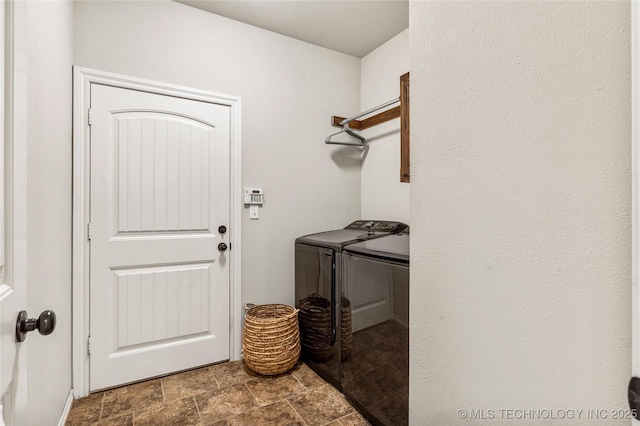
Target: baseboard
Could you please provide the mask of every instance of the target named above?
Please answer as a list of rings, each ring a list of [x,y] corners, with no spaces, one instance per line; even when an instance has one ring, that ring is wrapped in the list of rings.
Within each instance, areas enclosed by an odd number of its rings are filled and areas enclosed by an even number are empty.
[[[58,426],[64,426],[66,423],[72,407],[74,399],[73,390],[74,389],[71,389],[68,397],[63,411],[60,419],[58,423]]]

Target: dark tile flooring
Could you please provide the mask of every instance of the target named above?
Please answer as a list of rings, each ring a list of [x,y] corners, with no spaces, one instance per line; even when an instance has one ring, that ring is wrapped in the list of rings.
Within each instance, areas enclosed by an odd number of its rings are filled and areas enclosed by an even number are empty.
[[[278,376],[261,376],[254,373],[241,361],[224,363],[97,393],[75,401],[66,425],[197,425],[234,426],[245,425],[294,426],[364,426],[369,424],[346,400],[342,394],[322,379],[305,364],[300,363],[289,372]]]
[[[387,321],[352,334],[351,356],[342,362],[343,376],[341,384],[344,394],[356,401],[368,412],[368,417],[376,417],[377,423],[389,426],[408,426],[409,372],[409,328],[395,321]],[[336,350],[329,360],[312,364],[334,376],[338,368],[338,358]]]
[[[409,332],[408,328],[395,321],[388,321],[355,333],[352,337],[351,357],[343,363],[343,377],[342,386],[345,393],[361,403],[367,410],[381,422],[390,426],[401,426],[408,425],[409,373]]]

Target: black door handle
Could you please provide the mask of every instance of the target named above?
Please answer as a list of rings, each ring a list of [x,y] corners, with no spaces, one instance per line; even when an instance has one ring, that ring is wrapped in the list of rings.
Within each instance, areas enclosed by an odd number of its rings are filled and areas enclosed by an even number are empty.
[[[17,342],[23,342],[26,338],[26,334],[31,331],[38,329],[39,333],[43,335],[49,335],[54,331],[56,324],[56,314],[51,310],[46,310],[42,312],[38,318],[28,318],[27,312],[23,310],[19,314],[16,323],[16,338]]]
[[[226,251],[227,249],[227,245],[224,243],[222,242],[218,244],[218,250],[222,252]]]
[[[640,413],[640,378],[636,377],[632,377],[629,383],[628,390],[628,400],[632,415],[635,419]]]

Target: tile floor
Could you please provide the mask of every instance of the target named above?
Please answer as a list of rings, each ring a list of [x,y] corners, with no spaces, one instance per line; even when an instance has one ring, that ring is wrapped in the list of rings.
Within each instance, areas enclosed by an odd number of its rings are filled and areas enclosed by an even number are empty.
[[[371,414],[386,425],[401,426],[408,426],[409,372],[409,329],[392,320],[353,334],[351,358],[343,362],[344,376],[342,383],[343,390],[353,398],[359,401]]]
[[[382,424],[393,426],[408,426],[409,366],[409,329],[395,321],[388,321],[354,333],[352,334],[351,355],[342,361],[343,374],[342,389],[346,395],[359,402],[368,413]],[[338,350],[334,350],[330,359],[323,361],[316,361],[314,366],[334,376],[337,369]]]
[[[66,425],[119,425],[196,425],[235,426],[239,425],[300,426],[364,426],[369,424],[346,400],[343,395],[321,378],[306,365],[301,362],[289,372],[278,376],[271,377],[255,375],[241,360],[211,366],[102,392],[75,401]]]

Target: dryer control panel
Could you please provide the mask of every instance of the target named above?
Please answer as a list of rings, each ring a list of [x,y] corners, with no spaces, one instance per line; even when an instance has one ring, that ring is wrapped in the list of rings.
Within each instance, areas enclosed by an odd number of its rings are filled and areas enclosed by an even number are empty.
[[[345,229],[354,229],[366,231],[396,233],[400,232],[409,226],[401,222],[391,221],[382,221],[358,220],[348,225]]]

